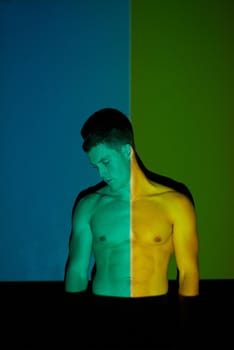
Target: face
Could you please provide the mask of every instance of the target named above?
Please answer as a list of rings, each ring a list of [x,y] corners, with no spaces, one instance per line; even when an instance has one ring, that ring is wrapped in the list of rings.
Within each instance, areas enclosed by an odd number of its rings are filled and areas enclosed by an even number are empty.
[[[130,145],[124,145],[117,149],[113,148],[107,144],[101,143],[94,146],[88,153],[87,151],[87,156],[92,166],[98,170],[100,176],[107,184],[112,190],[117,191],[124,189],[125,186],[129,188],[130,180]]]

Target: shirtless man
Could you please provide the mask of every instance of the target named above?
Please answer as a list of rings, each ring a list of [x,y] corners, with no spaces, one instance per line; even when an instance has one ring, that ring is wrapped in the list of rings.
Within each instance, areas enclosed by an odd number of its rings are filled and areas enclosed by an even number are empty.
[[[65,292],[70,293],[77,293],[86,291],[88,286],[88,272],[90,264],[91,254],[95,255],[96,271],[92,284],[92,295],[118,300],[128,299],[145,300],[161,298],[168,294],[168,268],[171,257],[175,254],[179,277],[178,295],[180,299],[188,297],[197,297],[199,293],[198,240],[196,217],[194,205],[188,197],[172,188],[150,180],[142,170],[137,159],[132,130],[124,116],[118,110],[104,109],[93,114],[84,125],[81,132],[84,138],[83,148],[92,166],[96,168],[105,184],[101,188],[83,197],[78,203],[74,211],[69,254],[69,261],[65,277]]]

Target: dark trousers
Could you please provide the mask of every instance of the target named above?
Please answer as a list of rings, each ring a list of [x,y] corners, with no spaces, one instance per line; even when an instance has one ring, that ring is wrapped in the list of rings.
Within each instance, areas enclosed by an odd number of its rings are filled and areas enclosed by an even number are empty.
[[[107,297],[97,296],[93,295],[91,299],[92,330],[93,336],[92,341],[110,349],[122,349],[126,348],[149,349],[175,349],[175,325],[168,300],[168,295],[154,297],[132,298]]]

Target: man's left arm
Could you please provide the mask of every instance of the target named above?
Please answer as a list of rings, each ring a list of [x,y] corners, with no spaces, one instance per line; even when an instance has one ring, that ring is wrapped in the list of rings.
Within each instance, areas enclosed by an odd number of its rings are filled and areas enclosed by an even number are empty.
[[[172,212],[173,220],[173,241],[176,261],[179,275],[178,278],[178,306],[179,318],[180,324],[184,327],[192,327],[197,321],[198,314],[199,292],[199,245],[197,227],[197,219],[194,205],[192,203],[186,196],[178,194],[173,200]]]

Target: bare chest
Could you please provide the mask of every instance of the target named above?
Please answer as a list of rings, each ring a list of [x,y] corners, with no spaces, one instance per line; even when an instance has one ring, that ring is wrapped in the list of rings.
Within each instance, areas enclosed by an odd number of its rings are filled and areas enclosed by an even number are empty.
[[[150,244],[162,244],[166,242],[171,237],[172,231],[172,225],[170,220],[168,214],[166,207],[160,201],[153,199],[141,199],[143,200],[138,200],[132,203],[131,208],[131,222],[132,240],[136,242],[140,242]]]
[[[133,242],[141,244],[149,244],[158,245],[167,241],[171,235],[172,231],[172,226],[168,218],[165,208],[155,201],[147,199],[130,202],[113,199],[114,200],[101,200],[96,207],[91,219],[91,227],[93,234],[94,242],[101,243],[118,244],[122,242]]]
[[[109,200],[104,199],[99,201],[95,209],[90,222],[94,240],[94,242],[99,243],[103,243],[116,244],[130,240],[130,226],[131,228],[130,219],[130,207],[129,202],[115,199]]]

